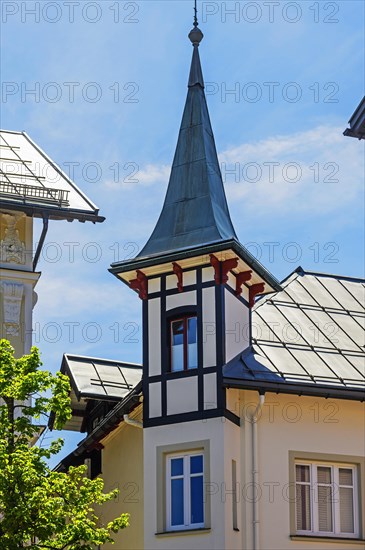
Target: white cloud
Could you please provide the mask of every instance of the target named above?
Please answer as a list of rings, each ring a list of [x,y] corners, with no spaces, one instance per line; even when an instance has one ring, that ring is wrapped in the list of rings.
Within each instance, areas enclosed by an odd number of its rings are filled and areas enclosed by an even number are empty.
[[[123,179],[122,186],[120,181],[108,180],[104,181],[104,186],[109,189],[117,190],[128,188],[145,187],[153,185],[157,183],[166,182],[168,181],[171,169],[170,165],[160,165],[148,164],[144,167],[141,168],[137,163],[127,163],[123,168]]]
[[[265,215],[268,211],[272,214],[274,210],[278,213],[287,215],[329,213],[342,209],[344,205],[357,200],[363,189],[363,163],[362,148],[358,141],[342,136],[343,128],[332,125],[320,125],[308,130],[292,134],[272,136],[254,143],[244,143],[233,147],[220,153],[219,157],[228,200],[236,208],[242,206],[247,214],[252,210],[259,216]],[[133,181],[125,181],[123,186],[138,191],[138,187],[152,187],[168,181],[170,170],[168,165],[148,164],[137,171]],[[107,180],[105,186],[112,189],[120,189],[120,185]]]
[[[226,188],[229,202],[242,202],[246,210],[255,210],[260,217],[268,212],[272,215],[274,209],[279,214],[295,215],[300,214],[327,214],[342,209],[345,204],[357,200],[363,191],[363,163],[362,148],[357,141],[342,136],[343,128],[334,126],[318,126],[310,130],[290,135],[277,135],[256,143],[244,144],[223,152],[220,156],[221,163],[228,169],[236,167],[239,174],[236,182],[234,176],[226,175]]]

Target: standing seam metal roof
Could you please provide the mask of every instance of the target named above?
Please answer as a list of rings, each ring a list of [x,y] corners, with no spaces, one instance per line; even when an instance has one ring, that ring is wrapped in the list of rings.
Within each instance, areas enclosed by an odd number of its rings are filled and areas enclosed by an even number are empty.
[[[229,362],[224,368],[225,381],[228,385],[230,380],[241,380],[243,385],[247,382],[299,385],[305,394],[307,385],[324,386],[350,391],[357,390],[365,392],[365,334],[364,330],[365,314],[365,280],[298,271],[282,283],[283,290],[268,297],[264,297],[256,303],[253,314],[253,346]]]

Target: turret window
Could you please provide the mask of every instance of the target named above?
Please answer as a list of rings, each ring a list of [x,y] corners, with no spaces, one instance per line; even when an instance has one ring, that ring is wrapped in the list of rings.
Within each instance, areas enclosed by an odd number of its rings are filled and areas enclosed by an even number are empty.
[[[171,371],[174,372],[197,368],[197,316],[186,316],[170,321],[171,362]]]

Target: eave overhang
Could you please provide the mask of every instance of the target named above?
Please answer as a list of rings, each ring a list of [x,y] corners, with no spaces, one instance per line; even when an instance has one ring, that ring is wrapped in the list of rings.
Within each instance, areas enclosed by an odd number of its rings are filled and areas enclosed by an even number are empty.
[[[142,393],[142,382],[140,382],[122,401],[111,410],[100,424],[94,429],[92,433],[79,443],[76,449],[62,460],[54,469],[56,471],[67,471],[68,467],[76,463],[82,463],[83,459],[87,457],[87,454],[100,445],[100,441],[104,438],[123,421],[124,415],[130,413],[140,404]]]
[[[115,428],[116,428],[123,419],[124,415],[131,412],[140,404],[142,393],[142,381],[137,384],[137,385],[124,399],[109,412],[103,420],[78,446],[74,453],[77,456],[81,455],[83,452],[92,450],[99,442]]]
[[[279,394],[294,394],[300,396],[310,396],[350,400],[364,402],[365,400],[365,390],[354,388],[340,388],[333,386],[317,384],[311,385],[304,383],[276,382],[271,382],[263,380],[246,380],[224,377],[223,380],[223,386],[227,388],[234,388],[244,390],[255,390],[261,392],[267,392]]]
[[[43,204],[33,204],[7,199],[2,195],[0,195],[0,208],[5,209],[19,211],[25,213],[28,217],[41,218],[48,217],[49,220],[66,220],[70,222],[77,220],[81,222],[89,221],[93,223],[101,223],[105,221],[105,217],[98,215],[98,211],[92,213],[84,211],[65,208]]]
[[[350,128],[346,128],[342,134],[349,137],[353,137],[359,139],[365,139],[365,96],[360,103],[351,117],[349,121]]]
[[[182,268],[192,265],[196,265],[209,264],[209,255],[220,253],[226,259],[233,257],[238,256],[245,266],[251,269],[266,283],[267,287],[264,293],[268,293],[281,290],[281,286],[277,279],[245,248],[237,240],[231,239],[231,240],[208,243],[204,245],[193,248],[182,249],[174,251],[169,251],[164,254],[150,256],[114,263],[110,267],[109,271],[119,279],[129,286],[130,281],[135,278],[136,270],[142,270],[147,277],[168,272],[172,270],[171,266],[172,262],[178,261]]]

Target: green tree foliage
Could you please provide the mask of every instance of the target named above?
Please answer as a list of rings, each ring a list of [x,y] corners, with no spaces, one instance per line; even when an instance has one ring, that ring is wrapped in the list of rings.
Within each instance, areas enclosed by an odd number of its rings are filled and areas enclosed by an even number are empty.
[[[47,460],[59,451],[63,443],[61,439],[54,440],[48,448],[30,444],[36,439],[39,430],[34,421],[53,413],[55,417],[55,428],[60,429],[71,416],[69,393],[70,389],[68,378],[60,373],[55,376],[48,372],[40,370],[41,363],[38,349],[33,347],[29,355],[15,360],[13,348],[7,340],[0,340],[0,429],[0,550],[13,550],[23,548],[30,548],[38,550],[95,550],[95,545],[112,542],[112,533],[128,526],[128,514],[123,514],[106,525],[102,525],[97,514],[99,506],[115,497],[116,491],[104,494],[102,479],[89,480],[86,476],[86,466],[71,468],[68,473],[53,472],[47,464]]]

